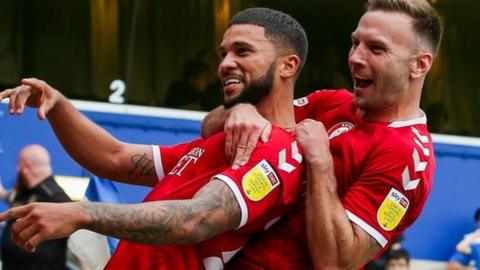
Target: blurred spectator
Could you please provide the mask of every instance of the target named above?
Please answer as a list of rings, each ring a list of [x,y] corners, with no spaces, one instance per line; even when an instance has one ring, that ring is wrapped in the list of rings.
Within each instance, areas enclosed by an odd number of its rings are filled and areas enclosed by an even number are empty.
[[[395,239],[393,241],[391,245],[388,250],[379,257],[379,258],[372,260],[368,263],[367,264],[364,269],[367,270],[385,270],[386,268],[387,257],[388,253],[392,251],[401,250],[402,248],[401,244],[404,240],[403,234]]]
[[[455,251],[451,257],[447,265],[447,270],[471,270],[480,269],[480,207],[475,211],[474,220],[475,220],[477,229],[473,232],[465,235],[463,239],[457,245]]]
[[[24,147],[19,153],[17,167],[17,181],[14,189],[7,191],[0,183],[0,197],[11,205],[14,206],[22,205],[33,202],[68,202],[70,200],[61,187],[57,184],[52,175],[49,152],[43,147],[35,144]],[[8,220],[4,229],[1,242],[2,269],[34,269],[38,270],[45,269],[68,269],[66,265],[66,255],[67,239],[49,240],[37,246],[34,252],[27,252],[15,244],[10,237],[11,228],[15,220]]]
[[[173,108],[195,110],[209,111],[222,103],[221,88],[212,89],[214,85],[212,84],[210,79],[212,72],[207,64],[199,60],[195,59],[187,62],[184,67],[182,81],[175,81],[169,88],[165,101],[165,106]]]
[[[401,249],[392,250],[388,251],[385,256],[386,260],[386,270],[408,270],[409,268],[410,257],[408,251],[404,249],[400,248]]]

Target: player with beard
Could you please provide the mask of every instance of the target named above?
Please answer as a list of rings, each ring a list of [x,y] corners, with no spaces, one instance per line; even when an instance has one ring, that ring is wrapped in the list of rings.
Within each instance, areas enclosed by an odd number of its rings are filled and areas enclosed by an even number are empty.
[[[273,85],[275,66],[273,62],[268,71],[260,78],[256,80],[251,82],[249,86],[248,84],[241,93],[236,97],[230,100],[225,100],[223,107],[227,109],[232,107],[240,103],[258,104],[264,97],[269,95],[272,89]]]
[[[292,100],[295,82],[306,58],[308,43],[304,29],[290,15],[264,8],[253,8],[241,12],[232,18],[219,49],[221,60],[218,70],[223,86],[225,103],[231,105],[241,101],[252,102],[263,116],[274,124],[270,141],[256,147],[248,164],[237,170],[233,170],[224,155],[225,134],[219,134],[208,139],[201,139],[169,147],[130,144],[119,141],[77,111],[59,91],[36,79],[24,79],[21,86],[0,93],[0,100],[10,96],[9,113],[22,114],[24,104],[37,108],[40,119],[47,118],[59,140],[70,155],[85,168],[100,176],[133,184],[140,184],[154,187],[142,203],[133,205],[119,205],[83,202],[60,204],[34,204],[11,209],[0,215],[0,220],[19,218],[13,227],[13,239],[26,250],[32,250],[43,240],[64,237],[81,228],[123,239],[105,268],[111,269],[220,269],[245,244],[252,234],[263,231],[283,214],[301,193],[302,154],[293,137],[281,127],[294,125]]]
[[[435,163],[432,139],[427,129],[425,113],[419,107],[423,84],[438,50],[442,29],[436,10],[425,0],[368,0],[364,13],[351,37],[352,43],[348,61],[354,84],[353,94],[344,90],[315,92],[295,102],[296,120],[300,122],[293,133],[305,151],[307,178],[306,196],[279,222],[267,232],[244,247],[242,255],[235,258],[226,269],[358,269],[370,259],[386,250],[393,240],[413,224],[419,216],[432,188]],[[225,148],[232,153],[231,146],[242,146],[241,152],[245,153],[245,145],[255,145],[237,133]],[[245,117],[244,123],[259,122],[258,130],[266,130],[266,120],[256,121],[257,117]],[[234,164],[243,164],[244,156]]]

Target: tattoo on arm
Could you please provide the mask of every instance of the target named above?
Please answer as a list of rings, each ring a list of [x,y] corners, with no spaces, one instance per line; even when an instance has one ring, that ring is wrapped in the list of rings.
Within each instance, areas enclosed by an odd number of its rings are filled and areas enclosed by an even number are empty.
[[[241,211],[233,193],[225,183],[219,180],[212,180],[197,193],[193,199],[189,200],[164,201],[150,202],[132,205],[119,205],[85,202],[85,209],[93,221],[85,228],[99,233],[123,239],[146,244],[165,245],[176,244],[197,243],[239,226]]]
[[[132,168],[128,173],[128,179],[135,179],[142,176],[155,176],[154,164],[153,160],[149,159],[146,153],[142,153],[144,154],[136,154],[131,157],[131,164],[133,165]]]
[[[372,236],[368,235],[368,241],[367,246],[368,244],[368,258],[373,258],[373,257],[381,248],[380,244],[375,240]]]

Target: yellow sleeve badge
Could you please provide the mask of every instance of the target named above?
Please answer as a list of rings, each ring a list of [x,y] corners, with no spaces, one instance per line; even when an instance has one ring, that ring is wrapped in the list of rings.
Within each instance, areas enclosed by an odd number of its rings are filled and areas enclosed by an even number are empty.
[[[277,175],[273,169],[270,165],[266,160],[262,160],[245,174],[242,179],[242,186],[245,193],[250,200],[255,201],[260,201],[266,196],[275,188],[280,185],[280,181]]]
[[[381,227],[386,231],[390,231],[396,228],[402,219],[405,214],[407,210],[409,205],[409,201],[407,197],[400,192],[394,188],[392,188],[387,195],[379,208],[377,212],[377,219]]]

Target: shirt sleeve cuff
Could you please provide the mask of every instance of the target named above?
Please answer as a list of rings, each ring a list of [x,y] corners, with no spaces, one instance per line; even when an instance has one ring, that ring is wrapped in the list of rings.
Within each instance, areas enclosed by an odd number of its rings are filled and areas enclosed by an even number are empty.
[[[152,149],[154,164],[154,166],[157,178],[159,182],[165,177],[165,174],[163,169],[161,153],[160,148],[158,145],[151,145]]]
[[[361,228],[377,241],[382,247],[385,247],[388,242],[388,240],[374,228],[368,224],[363,220],[362,219],[351,212],[347,210],[346,211],[347,217],[354,223]]]
[[[240,207],[241,211],[241,218],[240,223],[237,227],[237,229],[240,228],[246,224],[248,219],[248,209],[245,201],[236,183],[229,177],[225,175],[220,174],[213,176],[213,179],[218,179],[222,181],[227,184],[227,185],[232,191]]]

